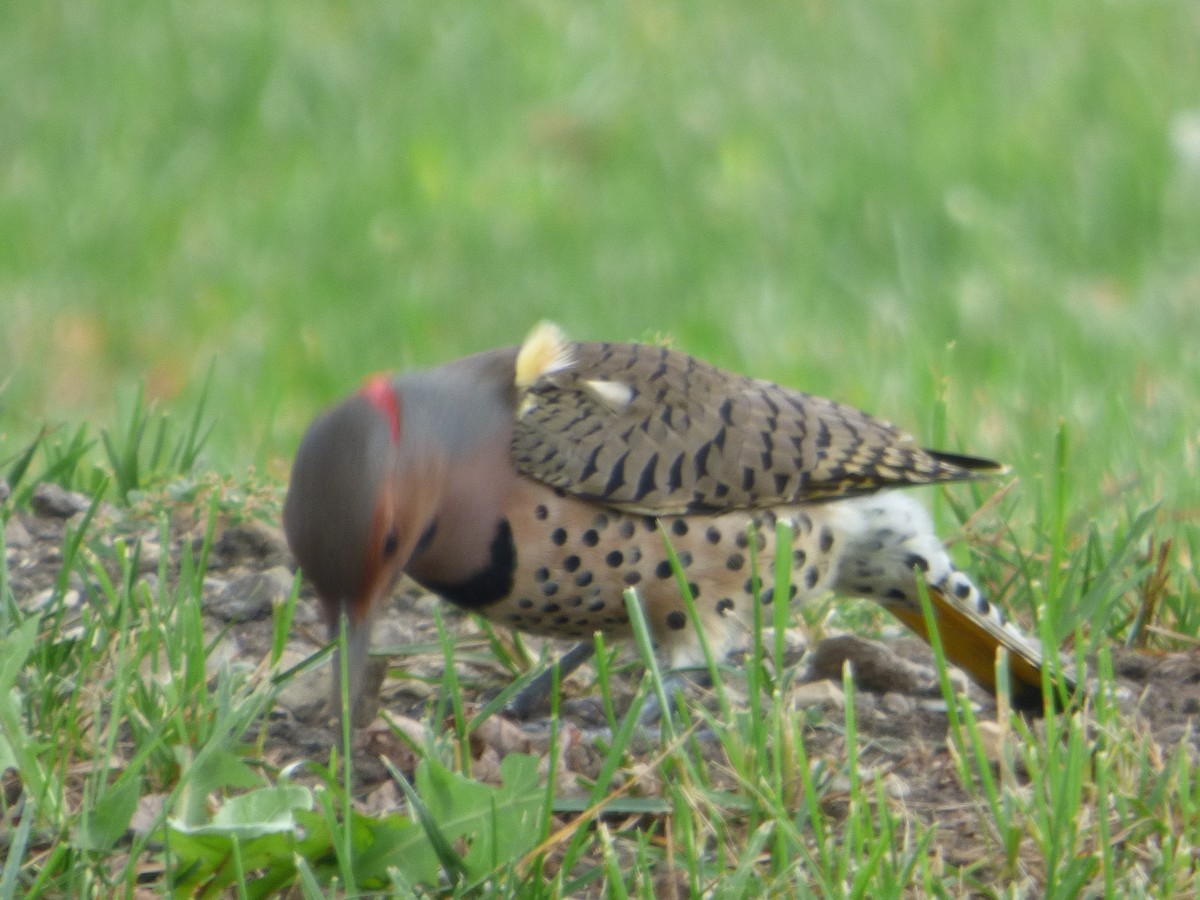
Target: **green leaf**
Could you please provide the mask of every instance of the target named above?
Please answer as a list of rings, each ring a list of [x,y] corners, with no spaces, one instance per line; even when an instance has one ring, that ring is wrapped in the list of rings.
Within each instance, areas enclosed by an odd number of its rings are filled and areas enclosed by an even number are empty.
[[[100,797],[98,802],[82,813],[75,840],[82,849],[103,852],[111,851],[125,834],[136,810],[143,786],[140,768],[127,769]]]
[[[21,721],[22,696],[16,685],[17,677],[33,650],[37,639],[39,624],[36,618],[31,616],[14,629],[0,639],[0,773],[11,768],[23,773],[27,781],[32,777],[24,771],[34,761],[25,754],[30,742]]]
[[[471,878],[482,877],[533,848],[540,832],[539,817],[544,791],[538,784],[537,757],[523,754],[508,754],[501,763],[502,786],[496,788],[465,778],[428,757],[419,765],[416,774],[416,788],[444,834],[451,840],[463,840],[468,848],[461,858]]]
[[[246,884],[248,895],[263,897],[293,880],[295,858],[300,837],[300,818],[313,809],[313,795],[308,788],[296,785],[282,785],[260,789],[227,800],[208,824],[192,826],[174,819],[167,822],[167,840],[178,871],[185,874],[173,884],[177,892],[214,894],[242,879],[239,872],[264,870],[264,876],[255,882],[262,890],[250,890],[252,885]],[[317,832],[325,834],[325,850],[328,846],[328,832],[321,827]],[[322,847],[312,847],[315,856],[323,855]]]
[[[258,789],[226,800],[208,825],[190,825],[172,820],[171,827],[179,832],[196,835],[210,834],[235,834],[242,838],[251,838],[293,830],[296,825],[295,810],[312,810],[313,798],[310,789],[297,785],[283,785]]]
[[[437,885],[442,869],[442,863],[431,842],[426,828],[409,818],[398,814],[379,819],[354,818],[355,828],[353,837],[354,869],[360,889],[392,882],[391,870],[398,870],[409,883]]]
[[[261,784],[260,778],[242,759],[240,755],[227,747],[208,745],[193,756],[190,748],[178,747],[176,753],[179,764],[186,774],[176,808],[180,831],[200,826],[208,820],[205,814],[206,798],[214,792],[233,787],[258,788]]]
[[[36,617],[30,616],[2,637],[0,637],[0,694],[6,694],[15,687],[18,675],[24,666],[36,643],[39,624]]]
[[[427,805],[405,778],[393,770],[393,775],[417,818],[430,847],[448,878],[457,884],[462,878],[466,870],[463,860],[451,845],[451,841],[444,833],[439,822]]]
[[[21,453],[8,469],[7,480],[12,490],[16,490],[29,467],[38,449],[47,433],[47,429],[44,427]]]

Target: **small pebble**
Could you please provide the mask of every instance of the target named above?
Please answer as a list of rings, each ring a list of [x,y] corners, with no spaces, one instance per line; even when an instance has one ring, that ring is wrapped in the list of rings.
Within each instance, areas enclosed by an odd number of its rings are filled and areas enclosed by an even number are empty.
[[[887,692],[882,697],[882,707],[889,714],[895,716],[908,716],[914,714],[917,705],[911,696],[895,692]]]
[[[78,513],[86,511],[92,505],[84,495],[67,490],[57,485],[44,482],[36,486],[31,497],[31,507],[36,514],[43,517],[67,519]]]
[[[204,607],[206,612],[226,621],[247,622],[265,618],[270,615],[275,605],[283,603],[289,595],[292,587],[293,575],[285,566],[278,566],[263,572],[255,572],[230,581],[212,600],[205,599]]]
[[[911,782],[901,777],[897,773],[893,772],[885,775],[883,779],[884,790],[889,797],[898,800],[905,800],[911,796],[913,792],[913,786]]]
[[[9,519],[4,531],[5,546],[10,549],[29,549],[33,544],[33,540],[28,530],[15,514]]]
[[[287,544],[282,531],[278,528],[257,520],[247,520],[224,530],[214,543],[213,551],[227,563],[234,561],[257,561],[273,566],[284,565],[288,560]]]
[[[57,594],[57,588],[47,588],[35,594],[28,603],[24,604],[24,608],[30,612],[43,610],[50,606]],[[74,589],[69,589],[62,596],[60,603],[64,609],[75,609],[81,604],[81,591]]]
[[[844,708],[845,700],[844,693],[840,685],[830,680],[823,679],[800,684],[789,692],[789,698],[794,709],[808,709],[819,708],[829,710],[836,710]]]
[[[323,720],[330,691],[328,677],[324,667],[294,673],[282,686],[276,702],[277,708],[287,710],[300,722],[315,723],[319,719]],[[285,650],[280,662],[280,668],[286,668],[297,665],[307,657],[291,649]]]
[[[154,570],[158,567],[162,554],[162,548],[159,542],[159,531],[155,528],[146,530],[138,539],[139,554],[138,559],[140,572],[148,572]]]

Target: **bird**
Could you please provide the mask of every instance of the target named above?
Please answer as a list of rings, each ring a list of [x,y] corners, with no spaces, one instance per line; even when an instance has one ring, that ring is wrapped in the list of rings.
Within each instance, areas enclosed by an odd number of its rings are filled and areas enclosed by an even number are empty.
[[[853,407],[716,367],[679,350],[653,344],[572,341],[553,323],[541,322],[521,344],[478,353],[427,370],[369,377],[356,392],[315,418],[296,450],[282,521],[293,557],[315,589],[332,639],[345,627],[349,696],[361,691],[373,619],[402,574],[458,607],[523,633],[590,641],[595,631],[619,640],[632,634],[624,592],[634,590],[657,647],[672,670],[700,667],[706,659],[666,548],[669,542],[694,602],[699,626],[714,657],[730,649],[754,618],[754,604],[798,603],[828,592],[874,600],[928,641],[920,597],[923,582],[948,660],[986,688],[995,689],[997,652],[1009,652],[1012,704],[1035,712],[1042,707],[1044,656],[1040,643],[1017,628],[952,561],[924,506],[905,488],[995,477],[1007,470],[993,460],[923,448],[905,431]],[[784,598],[774,582],[776,552],[787,554],[792,567]],[[791,546],[776,547],[778,522],[790,525]],[[1056,674],[1065,690],[1074,690],[1069,676]]]

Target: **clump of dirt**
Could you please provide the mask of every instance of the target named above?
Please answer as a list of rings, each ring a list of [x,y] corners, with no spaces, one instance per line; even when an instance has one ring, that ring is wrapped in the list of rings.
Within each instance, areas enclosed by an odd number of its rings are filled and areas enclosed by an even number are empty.
[[[803,634],[788,633],[793,660],[810,648],[788,701],[810,714],[805,739],[809,757],[845,760],[844,700],[839,682],[842,659],[851,659],[864,677],[855,698],[859,768],[881,774],[892,793],[924,822],[939,822],[938,849],[950,863],[977,862],[980,821],[960,781],[947,737],[947,719],[928,646],[909,636],[883,643],[842,635],[805,649]],[[202,601],[208,634],[225,633],[219,659],[258,662],[268,654],[273,634],[272,608],[291,593],[295,565],[278,528],[260,521],[245,521],[219,528],[207,559]],[[374,646],[405,651],[394,667],[379,666],[379,703],[417,746],[431,724],[430,704],[439,693],[445,666],[432,611],[441,600],[406,582],[377,620]],[[1200,709],[1200,652],[1144,654],[1114,648],[1113,657],[1127,715],[1137,717],[1140,731],[1168,750],[1182,743],[1197,748],[1195,718]],[[19,607],[33,611],[49,601],[62,572],[64,537],[90,506],[83,497],[44,487],[33,500],[31,512],[11,510],[5,533],[9,586]],[[339,739],[336,721],[328,709],[327,667],[294,679],[282,692],[267,725],[266,751],[270,761],[281,765],[299,758],[324,758]],[[116,539],[140,543],[141,578],[177,577],[183,552],[199,553],[204,537],[203,516],[179,515],[172,522],[170,546],[160,547],[160,529],[154,518],[142,519],[104,506],[89,527],[89,541],[101,558]],[[563,793],[577,792],[576,776],[595,777],[602,761],[595,740],[604,733],[604,717],[587,668],[566,681],[560,715],[561,764],[555,776]],[[380,811],[402,804],[379,757],[408,772],[417,763],[409,745],[378,720],[356,733],[356,771],[365,808]],[[481,706],[512,680],[475,621],[447,604],[442,607],[443,618],[457,636],[457,678],[469,703]],[[506,753],[545,751],[548,728],[544,717],[520,722],[498,715],[472,737],[473,774],[487,780]],[[303,588],[286,659],[297,663],[324,646],[325,634],[314,595]],[[78,571],[68,575],[69,607],[104,602],[102,594]],[[640,666],[634,661],[618,670],[615,683],[617,706],[630,702],[641,676]],[[971,687],[981,719],[995,718],[994,699]],[[641,742],[652,755],[656,731]],[[730,688],[741,703],[747,699],[731,681]],[[702,692],[693,688],[695,702],[706,702]],[[837,804],[836,788],[825,801]]]

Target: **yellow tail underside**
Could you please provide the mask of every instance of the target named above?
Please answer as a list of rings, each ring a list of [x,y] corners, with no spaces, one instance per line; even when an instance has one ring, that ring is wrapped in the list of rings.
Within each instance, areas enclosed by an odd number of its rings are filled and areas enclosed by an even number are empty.
[[[994,632],[998,627],[981,621],[951,601],[940,591],[929,589],[929,597],[936,616],[938,633],[948,662],[962,669],[981,685],[994,692],[996,688],[996,665],[998,649],[1003,645],[1009,652],[1009,669],[1014,683],[1012,688],[1015,693],[1022,687],[1035,690],[1040,694],[1042,684],[1041,659],[1031,659],[1021,648],[1005,642]],[[929,639],[926,619],[920,610],[896,606],[888,609],[902,622],[925,640]]]

